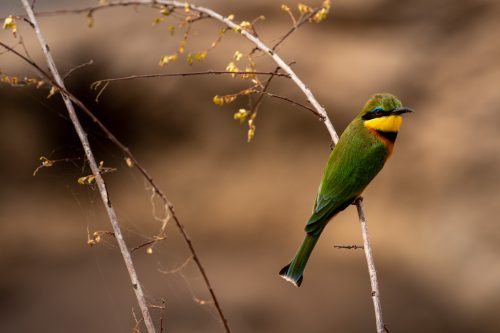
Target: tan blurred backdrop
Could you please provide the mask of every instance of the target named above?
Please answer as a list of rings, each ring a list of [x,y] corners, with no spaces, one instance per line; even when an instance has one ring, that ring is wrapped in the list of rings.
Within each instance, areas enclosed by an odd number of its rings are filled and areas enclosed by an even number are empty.
[[[205,61],[189,67],[180,61],[160,69],[159,56],[175,52],[182,30],[171,38],[166,29],[175,19],[152,27],[157,12],[146,8],[120,8],[95,13],[93,29],[87,28],[85,14],[41,18],[42,30],[62,72],[92,59],[94,63],[75,72],[67,79],[68,88],[81,97],[114,133],[134,152],[169,196],[197,249],[234,332],[374,332],[374,322],[367,269],[362,251],[334,249],[333,244],[361,244],[355,208],[348,208],[329,225],[311,259],[302,287],[297,290],[279,278],[276,272],[289,261],[300,241],[329,151],[329,136],[322,123],[309,113],[284,102],[265,99],[256,122],[256,135],[252,143],[246,144],[246,127],[231,119],[234,111],[247,105],[245,99],[221,108],[211,103],[212,96],[232,93],[246,87],[245,82],[223,76],[149,79],[111,84],[96,103],[89,83],[99,79],[133,74],[224,69],[236,50],[249,53],[252,45],[229,33]],[[374,0],[370,1],[334,1],[329,19],[325,23],[305,25],[278,49],[286,61],[295,61],[294,69],[325,107],[340,132],[373,92],[392,92],[417,111],[406,118],[391,161],[364,194],[380,284],[385,318],[390,332],[500,332],[500,283],[500,191],[500,88],[500,4],[495,0],[423,1]],[[87,231],[110,230],[97,192],[75,182],[89,172],[78,159],[33,173],[42,155],[51,158],[80,158],[84,156],[58,97],[46,99],[47,90],[4,85],[0,85],[0,247],[0,332],[130,332],[134,325],[131,308],[137,309],[119,251],[110,237],[91,249],[87,244]],[[210,299],[192,262],[178,269],[190,257],[173,223],[168,224],[168,238],[147,255],[143,250],[133,254],[150,303],[166,301],[165,332],[222,332],[213,305],[196,302]],[[105,176],[130,247],[143,243],[160,228],[151,212],[150,193],[137,171],[127,168],[118,150],[82,115],[98,159],[119,170]],[[264,15],[267,19],[257,25],[260,37],[270,45],[292,26],[288,16],[279,9],[281,1],[199,1],[226,15],[234,13],[238,21]],[[221,26],[211,20],[193,25],[187,48],[196,52],[209,47]],[[0,70],[11,75],[35,75],[34,71],[9,54],[0,54]],[[275,79],[270,91],[303,102],[304,98],[294,85],[284,79]],[[38,10],[84,7],[98,1],[36,1]],[[30,29],[20,23],[19,29],[32,58],[46,66]],[[0,16],[23,13],[19,1],[1,1]],[[8,31],[0,31],[0,39],[12,46],[16,41]],[[270,71],[274,66],[263,57],[258,57],[259,69]],[[161,311],[153,310],[157,323]]]

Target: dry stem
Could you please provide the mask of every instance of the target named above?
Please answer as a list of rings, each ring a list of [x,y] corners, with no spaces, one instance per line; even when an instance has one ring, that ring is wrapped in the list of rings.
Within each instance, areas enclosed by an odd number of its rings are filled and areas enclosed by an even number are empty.
[[[100,195],[105,207],[115,235],[117,242],[126,265],[133,288],[148,332],[155,333],[155,328],[153,324],[140,282],[139,282],[135,268],[129,251],[124,240],[115,211],[112,205],[104,182],[90,146],[86,133],[82,127],[69,96],[61,90],[61,95],[67,108],[70,119],[74,126],[83,148],[96,182]],[[45,56],[51,72],[58,86],[64,89],[64,83],[60,75],[50,52],[48,44],[46,43],[42,34],[36,18],[30,5],[27,0],[21,0],[26,11]]]

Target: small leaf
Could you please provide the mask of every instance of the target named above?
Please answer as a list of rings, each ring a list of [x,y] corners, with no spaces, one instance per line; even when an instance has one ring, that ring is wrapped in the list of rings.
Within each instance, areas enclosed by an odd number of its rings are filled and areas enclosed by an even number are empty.
[[[246,21],[242,21],[240,24],[240,26],[242,29],[249,30],[251,27],[252,26],[250,22]]]
[[[237,99],[237,96],[235,95],[227,95],[223,96],[224,103],[228,104],[231,103]]]
[[[326,8],[322,8],[313,16],[312,21],[316,22],[314,23],[319,23],[325,19],[326,19],[328,11]]]
[[[190,65],[192,65],[194,57],[195,56],[191,53],[188,53],[186,59],[187,63]]]
[[[171,55],[166,55],[161,57],[159,63],[160,66],[163,66],[169,63],[170,62],[176,61],[178,56],[177,54],[173,54]]]
[[[87,19],[87,26],[88,28],[92,28],[94,25],[94,21],[93,16],[91,11],[89,11],[86,17]]]
[[[155,18],[152,23],[152,25],[156,25],[164,21],[164,18],[162,17],[157,17],[159,18]]]
[[[240,123],[243,123],[248,115],[249,113],[249,111],[245,109],[241,108],[243,109],[239,109],[238,112],[234,113],[233,118],[240,121]]]
[[[302,3],[299,3],[298,5],[298,9],[301,14],[306,14],[312,12],[312,8],[309,6]]]
[[[175,26],[173,25],[169,25],[167,29],[167,30],[170,34],[172,37],[175,33]]]
[[[255,134],[255,129],[256,129],[254,124],[253,123],[254,119],[250,119],[248,122],[249,130],[248,128],[247,138],[247,142],[250,142],[253,138]],[[254,114],[255,116],[255,113]]]
[[[161,14],[165,16],[169,16],[171,12],[170,11],[168,7],[162,7],[162,9],[160,11]]]
[[[78,183],[82,185],[90,185],[95,180],[95,176],[93,175],[89,175],[87,176],[81,177],[78,179]]]
[[[230,62],[226,68],[226,70],[232,73],[231,75],[234,79],[235,75],[234,73],[236,73],[240,70],[237,67],[234,63],[235,62]]]
[[[207,51],[200,51],[195,54],[195,57],[197,61],[202,61],[206,58],[207,54]]]
[[[287,5],[283,4],[282,4],[280,8],[283,12],[284,11],[289,12],[290,10],[290,9]]]
[[[54,95],[58,92],[59,92],[59,90],[56,86],[52,86],[47,97],[47,99],[51,98]]]
[[[178,53],[181,54],[183,54],[185,52],[185,48],[186,42],[185,40],[181,40],[179,43]]]

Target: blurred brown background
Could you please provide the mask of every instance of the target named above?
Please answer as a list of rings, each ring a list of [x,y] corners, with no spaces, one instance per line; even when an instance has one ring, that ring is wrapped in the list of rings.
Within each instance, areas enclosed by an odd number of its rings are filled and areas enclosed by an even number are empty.
[[[245,127],[232,119],[232,113],[247,104],[244,99],[222,108],[211,103],[212,96],[232,93],[247,87],[244,81],[221,76],[140,80],[111,84],[96,104],[88,85],[98,79],[132,74],[224,69],[235,50],[249,52],[252,45],[229,33],[204,62],[190,67],[180,61],[159,69],[159,56],[175,52],[182,30],[169,37],[166,27],[175,20],[151,26],[158,12],[145,8],[122,8],[97,12],[93,29],[87,28],[85,14],[41,18],[42,29],[62,72],[92,59],[94,64],[76,71],[67,80],[68,88],[83,99],[111,130],[135,153],[169,196],[197,249],[234,332],[374,332],[374,318],[364,254],[359,250],[336,250],[332,245],[362,243],[355,209],[351,207],[331,222],[315,251],[299,290],[279,279],[277,272],[292,257],[303,236],[303,232],[329,151],[329,136],[324,126],[309,113],[284,102],[265,99],[257,119],[256,138],[247,145]],[[370,1],[334,1],[328,21],[304,26],[278,50],[287,61],[296,61],[294,68],[325,107],[340,132],[373,92],[392,92],[417,111],[406,118],[392,159],[364,194],[380,284],[385,318],[390,332],[500,332],[500,233],[498,223],[500,203],[500,91],[500,5],[497,0],[425,1],[374,0]],[[0,85],[0,245],[0,332],[130,332],[134,325],[132,310],[137,308],[119,252],[109,236],[92,249],[86,244],[88,231],[111,230],[97,192],[75,182],[89,172],[80,160],[40,170],[36,177],[31,176],[42,155],[53,159],[84,156],[58,96],[46,100],[47,90]],[[167,275],[160,271],[176,270],[189,256],[176,228],[170,221],[167,240],[158,245],[151,256],[140,250],[134,256],[150,303],[157,304],[166,299],[165,332],[222,332],[213,305],[196,303],[209,298],[193,262]],[[119,170],[105,176],[130,247],[143,243],[160,228],[151,213],[150,194],[138,172],[127,168],[121,155],[83,115],[82,119],[99,159]],[[292,25],[287,15],[279,9],[281,2],[247,1],[199,1],[226,15],[234,12],[237,20],[267,16],[257,27],[262,39],[270,45]],[[216,39],[220,24],[204,20],[193,26],[187,49],[199,52]],[[34,71],[9,54],[1,54],[0,68],[5,74],[35,76]],[[285,79],[275,79],[270,91],[303,102],[300,91]],[[82,7],[98,1],[37,1],[37,10]],[[18,25],[32,58],[46,66],[29,27]],[[24,13],[19,2],[11,0],[0,3],[0,16]],[[16,41],[8,31],[0,32],[1,40],[13,46]],[[272,70],[274,65],[260,56],[259,69]],[[153,310],[156,321],[161,311]]]

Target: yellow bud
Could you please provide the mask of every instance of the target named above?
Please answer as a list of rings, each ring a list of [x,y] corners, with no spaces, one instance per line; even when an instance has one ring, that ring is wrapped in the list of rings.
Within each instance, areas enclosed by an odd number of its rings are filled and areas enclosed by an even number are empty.
[[[56,94],[59,90],[57,87],[53,86],[52,86],[47,97],[47,99],[51,97]]]
[[[164,18],[162,17],[157,17],[159,18],[155,18],[152,23],[152,25],[156,25],[164,21]]]
[[[247,21],[243,21],[240,23],[240,27],[246,30],[250,29],[251,27],[251,23]]]
[[[253,126],[248,129],[247,138],[247,142],[250,142],[253,138],[255,134],[255,126]]]
[[[243,123],[250,112],[245,109],[239,109],[238,112],[234,113],[233,118],[240,121],[240,123]]]
[[[207,51],[200,51],[202,52],[197,52],[195,55],[196,60],[201,61],[203,61],[207,56]]]
[[[213,103],[219,106],[222,106],[224,104],[224,100],[221,96],[217,95],[216,94],[213,98]]]
[[[170,9],[169,11],[168,7],[163,7],[160,11],[161,14],[165,16],[169,16],[170,14]]]
[[[126,157],[125,160],[126,163],[129,168],[132,168],[134,165],[133,161],[130,159],[132,158]]]
[[[302,3],[299,3],[298,5],[298,9],[301,14],[306,14],[312,12],[312,8],[309,6]]]
[[[175,32],[175,26],[171,25],[169,25],[167,29],[170,34],[171,35],[173,36]]]
[[[290,9],[287,5],[283,4],[281,6],[281,10],[289,12],[287,11],[290,11]]]
[[[169,63],[169,62],[176,61],[178,56],[176,55],[178,54],[174,54],[170,55],[166,55],[161,57],[159,63],[160,66],[163,66]]]
[[[312,19],[315,23],[319,23],[325,19],[326,19],[328,11],[326,8],[323,8],[317,12],[313,17]]]
[[[153,251],[152,247],[148,247],[146,251],[147,254],[152,254],[153,252]]]
[[[6,18],[5,19],[3,25],[3,29],[8,30],[12,30],[14,37],[16,36],[17,28],[16,22],[12,15],[10,15]]]
[[[224,103],[226,103],[227,104],[232,102],[236,100],[237,98],[237,96],[235,95],[225,95],[227,96],[223,96]]]
[[[87,15],[87,24],[88,28],[92,28],[94,25],[94,21],[93,17],[92,12],[89,12]]]
[[[186,58],[187,63],[190,65],[192,65],[194,57],[192,53],[189,53]]]
[[[232,21],[233,19],[234,21],[235,15],[234,14],[230,14],[227,18],[227,19]]]
[[[226,68],[227,71],[232,72],[231,76],[234,78],[235,76],[234,72],[235,73],[237,73],[239,70],[235,64],[233,63],[235,62],[230,62]]]
[[[185,40],[181,40],[179,43],[179,47],[178,51],[181,55],[182,54],[185,52],[185,48],[186,42]]]
[[[238,61],[242,58],[243,54],[241,52],[237,51],[234,53],[234,58],[237,62]]]

